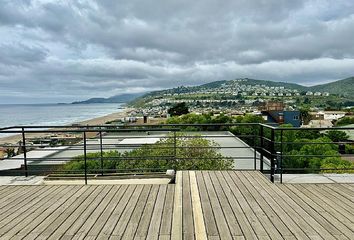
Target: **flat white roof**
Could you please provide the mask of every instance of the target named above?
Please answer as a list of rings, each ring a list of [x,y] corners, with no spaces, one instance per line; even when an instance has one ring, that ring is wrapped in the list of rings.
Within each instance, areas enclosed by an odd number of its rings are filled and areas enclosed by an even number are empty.
[[[161,140],[159,139],[161,138],[126,138],[117,144],[120,145],[129,145],[146,144],[153,144]]]

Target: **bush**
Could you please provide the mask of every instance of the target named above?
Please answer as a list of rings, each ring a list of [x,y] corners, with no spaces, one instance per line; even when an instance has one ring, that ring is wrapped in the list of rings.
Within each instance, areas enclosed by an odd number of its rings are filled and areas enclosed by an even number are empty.
[[[349,137],[346,132],[335,130],[329,130],[331,131],[327,131],[326,134],[333,142],[339,142],[346,141],[350,138]]]
[[[341,119],[337,121],[336,125],[339,126],[343,126],[347,125],[354,124],[354,117],[345,117],[341,118]]]
[[[145,145],[139,148],[121,153],[117,151],[103,152],[103,168],[114,171],[123,171],[136,170],[144,172],[154,172],[168,169],[185,170],[228,170],[232,169],[234,163],[233,159],[225,157],[218,152],[219,145],[213,141],[208,140],[196,135],[190,136],[186,136],[179,134],[176,137],[176,149],[174,149],[175,142],[172,134],[167,138],[163,139],[152,145]],[[101,168],[100,153],[89,153],[87,156],[87,169],[92,173],[99,172]],[[63,166],[63,170],[84,170],[84,156],[75,157],[74,159]]]

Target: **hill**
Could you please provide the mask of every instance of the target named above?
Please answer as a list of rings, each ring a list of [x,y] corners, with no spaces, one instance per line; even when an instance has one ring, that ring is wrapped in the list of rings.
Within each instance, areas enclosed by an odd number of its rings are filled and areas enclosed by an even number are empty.
[[[238,85],[238,89],[253,87],[253,89],[257,88],[257,89],[261,88],[265,89],[266,87],[273,88],[282,88],[289,92],[294,91],[304,94],[304,93],[309,91],[314,92],[319,92],[323,93],[325,92],[342,96],[346,98],[346,100],[353,100],[354,84],[354,77],[339,80],[331,83],[313,86],[309,87],[293,83],[283,82],[279,82],[268,80],[262,80],[245,78],[232,80],[224,80],[216,81],[204,84],[197,86],[182,86],[174,88],[163,90],[146,93],[146,94],[133,100],[129,104],[133,106],[142,106],[147,104],[155,99],[162,99],[166,96],[176,95],[181,94],[202,93],[203,91],[210,92],[214,91],[218,92],[219,91],[230,90],[231,88],[235,89],[235,85]],[[216,94],[208,99],[216,98],[215,99],[222,97],[220,95]],[[192,95],[190,94],[191,98],[196,97],[200,97],[200,95],[196,94]]]
[[[143,93],[136,93],[134,94],[125,94],[117,95],[107,98],[93,98],[86,100],[82,101],[78,101],[71,103],[74,104],[82,104],[101,103],[125,103],[134,100],[134,99],[143,95]]]
[[[348,78],[329,83],[310,87],[308,88],[312,91],[324,92],[328,92],[332,94],[336,94],[348,97],[353,97],[354,93],[354,77],[350,77]]]

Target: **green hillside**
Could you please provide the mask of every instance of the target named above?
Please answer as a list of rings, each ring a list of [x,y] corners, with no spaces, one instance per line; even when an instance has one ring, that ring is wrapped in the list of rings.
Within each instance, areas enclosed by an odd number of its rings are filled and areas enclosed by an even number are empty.
[[[310,91],[328,92],[332,94],[336,94],[341,95],[347,97],[354,98],[354,77],[349,77],[351,78],[348,78],[325,84],[319,85],[318,85],[308,88],[312,90]]]
[[[216,81],[197,86],[182,86],[174,88],[163,90],[158,91],[150,92],[144,95],[133,100],[130,104],[133,105],[143,105],[151,100],[156,99],[163,98],[163,94],[172,94],[177,93],[182,94],[200,90],[211,89],[216,89],[222,87],[231,83],[234,81],[238,81],[242,85],[251,85],[249,86],[263,85],[269,87],[283,87],[287,89],[295,89],[303,93],[308,91],[317,92],[327,92],[331,94],[335,94],[339,95],[343,97],[345,101],[354,101],[354,77],[350,77],[342,80],[340,80],[326,84],[319,85],[308,87],[293,83],[270,81],[272,80],[262,80],[245,78],[241,79],[233,80],[224,80]]]

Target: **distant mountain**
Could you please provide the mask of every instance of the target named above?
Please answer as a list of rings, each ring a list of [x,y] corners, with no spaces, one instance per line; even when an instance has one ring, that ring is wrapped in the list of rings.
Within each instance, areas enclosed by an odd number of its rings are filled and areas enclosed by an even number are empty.
[[[293,83],[281,82],[277,82],[269,80],[261,80],[245,78],[242,83],[244,85],[263,85],[271,87],[284,87],[290,89],[296,89],[300,91],[304,91],[307,90],[307,87],[297,84]],[[224,84],[234,80],[220,80],[222,81],[217,81],[201,85],[196,88],[217,88]]]
[[[241,79],[236,79],[243,85],[263,85],[269,87],[283,87],[287,89],[292,89],[297,90],[300,92],[305,92],[309,91],[314,92],[327,92],[331,94],[337,94],[351,99],[352,97],[354,100],[354,77],[350,77],[342,80],[340,80],[326,84],[319,85],[308,87],[301,85],[293,83],[270,81],[272,80],[261,80],[245,78]],[[163,90],[151,92],[145,94],[141,96],[136,98],[128,104],[137,105],[145,103],[153,99],[159,98],[163,98],[164,94],[186,93],[195,91],[200,90],[205,90],[209,89],[218,88],[228,84],[236,80],[219,80],[221,81],[216,81],[197,86],[182,86],[170,89]]]
[[[310,87],[311,91],[317,92],[315,91],[322,92],[328,92],[332,94],[336,94],[341,95],[348,97],[353,97],[354,95],[354,77],[350,77],[348,78],[329,83],[325,84],[318,85]]]
[[[143,93],[137,93],[133,94],[125,94],[117,95],[107,98],[91,98],[87,100],[81,101],[72,102],[72,104],[82,104],[101,103],[125,103],[134,100],[134,99],[143,95]]]

